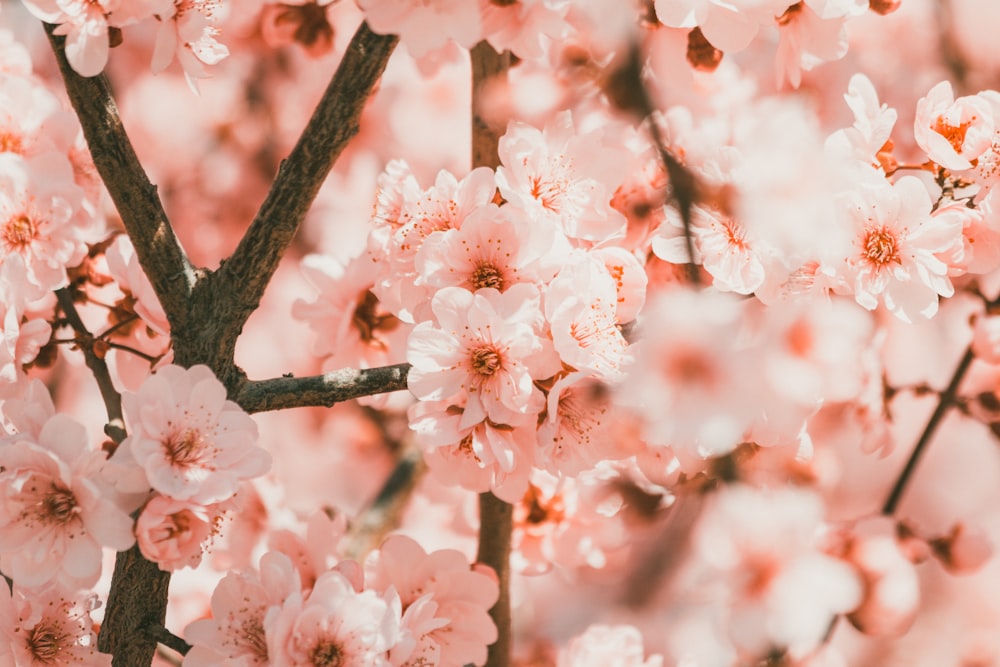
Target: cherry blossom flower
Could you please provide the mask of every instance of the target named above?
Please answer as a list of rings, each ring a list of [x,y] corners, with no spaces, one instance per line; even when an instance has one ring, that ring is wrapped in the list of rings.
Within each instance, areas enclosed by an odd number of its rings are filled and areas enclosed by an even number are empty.
[[[489,0],[479,0],[485,39],[499,52],[509,50],[521,60],[538,60],[547,54],[551,41],[566,37],[572,29],[566,18],[571,5],[570,0],[521,0],[513,2],[493,2]]]
[[[878,165],[877,156],[889,140],[898,115],[895,110],[880,102],[872,82],[864,74],[855,74],[850,80],[844,98],[854,115],[855,121],[852,127],[839,130],[829,137],[826,144],[828,148],[852,155],[860,161],[873,166]]]
[[[86,256],[87,248],[80,234],[82,191],[74,182],[72,169],[67,157],[54,152],[48,152],[27,158],[11,153],[0,154],[0,255],[19,254],[24,258],[28,273],[28,280],[46,291],[60,288],[68,283],[66,268],[76,266]]]
[[[942,81],[931,89],[926,96],[918,101],[914,126],[914,136],[918,144],[932,160],[946,168],[954,170],[966,170],[973,167],[977,159],[991,146],[996,128],[993,109],[985,98],[978,96],[966,96],[955,99],[950,82]]]
[[[170,365],[162,368],[143,383],[138,392],[123,394],[123,406],[130,433],[118,448],[110,463],[116,465],[115,482],[120,491],[140,492],[151,488],[173,499],[205,504],[217,503],[234,496],[241,481],[263,474],[270,468],[270,454],[256,446],[257,428],[251,417],[226,397],[225,388],[205,365],[185,369]]]
[[[108,15],[119,7],[123,0],[26,0],[24,4],[33,15],[46,23],[57,24],[56,34],[66,35],[66,57],[73,69],[82,76],[89,77],[98,75],[105,67],[109,53]]]
[[[892,186],[866,187],[845,195],[846,214],[854,230],[854,254],[845,259],[843,270],[845,277],[852,286],[856,302],[872,311],[881,301],[891,313],[908,323],[918,316],[928,319],[937,312],[939,296],[951,296],[954,290],[948,276],[948,265],[941,259],[961,252],[963,221],[960,217],[944,213],[932,214],[930,196],[922,183],[914,177],[901,177]]]
[[[56,580],[69,587],[86,588],[96,583],[101,571],[102,546],[108,546],[120,551],[131,547],[134,542],[131,518],[113,501],[111,490],[101,481],[100,472],[105,460],[105,453],[91,449],[83,426],[64,415],[54,415],[44,423],[38,433],[22,433],[4,438],[0,451],[0,555],[4,571],[21,586],[34,587]]]
[[[184,667],[264,667],[270,664],[264,622],[268,609],[281,607],[289,596],[301,593],[298,575],[287,555],[276,552],[267,552],[260,558],[260,570],[240,573],[231,572],[221,579],[213,592],[211,602],[212,618],[194,621],[185,628],[184,636],[193,646],[183,661]]]
[[[611,422],[615,408],[610,391],[605,385],[586,372],[574,372],[561,377],[548,392],[545,419],[538,427],[538,465],[552,473],[572,476],[592,468],[603,460],[622,458],[628,455],[612,435]]]
[[[792,657],[803,657],[818,646],[835,615],[852,611],[862,601],[863,583],[850,565],[821,551],[818,547],[824,509],[819,497],[809,490],[788,487],[766,490],[759,490],[744,486],[729,486],[715,495],[699,520],[694,540],[701,561],[726,589],[717,602],[728,610],[728,633],[734,645],[748,661],[760,659],[774,649],[787,650]]]
[[[496,171],[497,187],[510,204],[522,208],[542,220],[558,224],[569,238],[601,242],[622,233],[626,222],[623,216],[609,205],[629,159],[625,151],[613,143],[611,137],[599,131],[580,133],[576,128],[571,114],[563,111],[541,131],[523,123],[512,122],[499,142],[498,150],[502,165]]]
[[[558,360],[548,339],[540,334],[540,295],[535,285],[520,283],[501,293],[493,288],[484,288],[473,294],[459,287],[445,287],[436,293],[431,305],[437,322],[422,322],[415,327],[408,341],[407,359],[412,365],[408,378],[409,389],[421,400],[439,400],[461,395],[468,396],[459,428],[468,428],[488,418],[492,423],[515,425],[524,421],[535,401],[538,390],[532,381],[551,377],[558,369]]]
[[[364,13],[366,20],[373,31],[380,34],[397,34],[413,56],[419,59],[433,51],[445,47],[450,39],[465,48],[470,48],[483,38],[479,2],[462,0],[431,0],[415,4],[406,0],[359,0],[358,4]]]
[[[566,647],[559,652],[556,667],[604,667],[611,665],[618,667],[662,667],[663,657],[656,654],[644,659],[643,638],[638,629],[628,625],[591,625],[581,634],[573,638]]]
[[[718,0],[656,0],[654,5],[657,17],[667,26],[682,28],[700,27],[705,36],[711,44],[725,52],[735,52],[746,48],[756,35],[760,26],[766,24],[782,14],[793,3],[789,0],[747,0],[735,3]]]
[[[53,587],[38,591],[27,592],[15,585],[12,591],[5,585],[0,593],[0,663],[19,667],[68,667],[73,666],[110,667],[112,656],[97,652],[96,637],[90,613],[100,604],[95,596],[86,592],[72,593]]]
[[[153,73],[162,72],[176,57],[184,71],[185,77],[192,89],[197,92],[196,79],[208,77],[205,65],[216,65],[230,54],[228,48],[216,40],[219,30],[215,25],[217,18],[214,13],[220,8],[220,0],[173,0],[172,5],[157,15],[159,24],[151,66]]]
[[[532,282],[540,285],[551,279],[569,255],[570,247],[567,240],[555,226],[539,225],[525,216],[524,212],[511,206],[499,207],[493,204],[487,204],[472,212],[462,223],[461,229],[451,229],[429,236],[417,253],[415,260],[416,269],[426,284],[436,288],[452,285],[462,287],[472,292],[484,288],[491,287],[503,292],[512,285],[521,282]]]
[[[26,378],[24,367],[36,358],[41,348],[48,343],[51,336],[51,326],[47,321],[40,319],[27,319],[25,311],[27,303],[38,295],[38,288],[28,282],[26,268],[22,257],[16,253],[0,260],[0,329],[2,340],[0,347],[0,397],[13,396],[18,392]]]
[[[140,550],[145,558],[153,562],[163,571],[173,571],[186,567],[197,567],[200,563],[210,540],[218,531],[224,512],[232,507],[227,503],[203,505],[155,494],[147,503],[136,521],[135,534]]]
[[[622,366],[629,361],[628,346],[619,328],[617,319],[618,291],[616,282],[599,256],[581,256],[564,267],[549,284],[545,292],[545,313],[551,328],[553,344],[563,362],[576,370],[587,370],[604,379],[612,380],[620,379]]]
[[[528,486],[529,475],[535,462],[536,430],[534,423],[518,426],[494,424],[486,420],[472,426],[462,426],[464,411],[464,400],[446,400],[442,401],[421,401],[410,407],[409,424],[431,472],[442,484],[458,486],[476,492],[492,491],[498,497],[508,502],[515,502],[523,496]],[[528,409],[528,414],[535,414],[541,411],[544,399],[539,392],[534,402],[539,406]]]
[[[798,88],[801,83],[802,71],[808,71],[823,63],[838,60],[848,52],[848,41],[845,23],[850,17],[846,15],[823,17],[812,7],[809,1],[795,3],[788,8],[777,19],[779,30],[779,41],[776,62],[777,78],[780,83],[786,81],[794,88]]]
[[[307,597],[299,593],[289,595],[282,606],[268,609],[264,621],[270,664],[274,667],[325,667],[332,664],[359,665],[374,667],[391,667],[386,652],[399,641],[401,614],[399,597],[392,591],[386,599],[370,589],[359,593],[340,572],[332,571],[322,574]]]
[[[449,549],[427,553],[414,539],[401,535],[393,535],[365,562],[369,573],[368,585],[376,590],[396,589],[403,606],[403,632],[411,635],[416,644],[404,653],[398,647],[393,649],[392,663],[398,667],[416,667],[423,664],[434,664],[443,667],[462,667],[468,664],[483,665],[487,659],[487,646],[497,640],[496,627],[489,615],[489,610],[496,602],[499,592],[496,576],[490,568],[471,565],[461,552]],[[407,614],[419,603],[424,609],[419,624]],[[427,632],[420,632],[421,626],[427,628]],[[434,656],[432,661],[421,656]]]

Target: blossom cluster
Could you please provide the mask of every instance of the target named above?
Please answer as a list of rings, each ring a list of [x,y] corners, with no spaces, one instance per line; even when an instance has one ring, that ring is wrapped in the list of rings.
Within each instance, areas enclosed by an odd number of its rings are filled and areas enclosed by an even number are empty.
[[[499,586],[491,569],[469,564],[461,553],[452,549],[427,553],[410,537],[393,535],[362,564],[337,556],[337,539],[325,539],[325,549],[311,549],[307,560],[289,558],[290,544],[262,555],[259,568],[227,574],[217,585],[211,601],[212,618],[193,622],[184,633],[194,646],[184,659],[185,667],[228,665],[293,665],[321,667],[332,664],[352,664],[379,667],[416,667],[423,664],[451,667],[486,663],[486,646],[496,640],[498,630],[486,611],[496,602]],[[322,528],[339,537],[343,532],[343,522],[337,527],[321,521]]]

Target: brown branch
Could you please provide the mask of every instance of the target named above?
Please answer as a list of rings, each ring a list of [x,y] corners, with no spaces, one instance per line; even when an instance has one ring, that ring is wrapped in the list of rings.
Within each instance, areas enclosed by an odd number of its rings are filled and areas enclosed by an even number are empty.
[[[498,602],[490,609],[490,614],[498,630],[498,640],[489,647],[486,667],[509,667],[511,658],[510,556],[513,519],[513,507],[489,493],[479,495],[480,524],[477,560],[493,568],[498,575],[500,592]],[[498,153],[499,132],[488,124],[483,118],[481,97],[484,88],[492,78],[506,75],[511,63],[509,53],[498,54],[487,42],[482,41],[471,50],[472,76],[472,168],[485,167],[496,168],[500,163]]]
[[[319,406],[330,407],[337,403],[356,398],[406,389],[409,364],[403,364],[367,369],[343,369],[321,375],[298,378],[289,376],[259,381],[249,381],[243,384],[233,400],[249,413],[253,413],[300,407]]]
[[[188,297],[196,281],[196,274],[174,233],[157,194],[157,187],[152,185],[138,159],[122,124],[105,74],[88,78],[81,77],[70,67],[64,52],[65,37],[52,34],[56,26],[45,24],[45,29],[63,77],[68,95],[78,117],[94,163],[117,209],[135,249],[141,265],[148,276],[174,331],[187,325]]]
[[[72,293],[67,287],[55,292],[59,305],[65,316],[66,320],[76,333],[78,344],[84,355],[86,365],[93,373],[106,408],[108,422],[105,427],[105,433],[117,443],[121,443],[126,436],[120,395],[114,386],[105,360],[96,354],[93,347],[94,338],[85,325],[76,309]]]
[[[352,137],[358,132],[361,113],[385,67],[398,39],[395,35],[377,35],[363,22],[355,33],[335,74],[296,145],[280,166],[275,180],[266,198],[236,250],[211,278],[212,308],[223,314],[225,325],[218,332],[222,339],[217,343],[222,350],[232,350],[244,323],[257,308],[266,287],[331,168]]]
[[[917,442],[907,462],[892,489],[882,509],[882,514],[888,516],[894,514],[910,479],[922,454],[925,450],[948,409],[956,403],[958,389],[974,358],[974,353],[969,346],[959,362],[947,387],[941,394],[937,404]]]
[[[161,625],[155,625],[144,628],[145,634],[158,643],[182,655],[186,655],[190,650],[192,646],[184,640],[171,632]]]
[[[112,655],[112,667],[139,667],[151,665],[158,641],[149,634],[148,629],[157,626],[164,627],[170,574],[159,569],[157,565],[145,559],[137,545],[117,555],[107,606],[107,612],[98,637],[98,650]]]

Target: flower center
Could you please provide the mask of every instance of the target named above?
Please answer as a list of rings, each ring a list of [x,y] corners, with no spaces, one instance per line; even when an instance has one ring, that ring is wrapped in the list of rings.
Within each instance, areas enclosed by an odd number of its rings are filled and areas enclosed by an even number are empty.
[[[976,117],[974,116],[969,120],[958,125],[951,125],[943,116],[939,116],[931,129],[945,138],[957,153],[961,153],[967,131]]]
[[[492,346],[482,346],[472,351],[471,358],[471,365],[474,371],[479,374],[485,376],[492,376],[499,370],[502,364],[502,358],[498,351]]]
[[[504,278],[501,272],[495,265],[481,261],[477,266],[470,277],[469,280],[474,289],[489,288],[493,288],[499,291],[503,291],[505,284]]]
[[[3,231],[3,237],[7,247],[16,250],[22,250],[28,246],[37,238],[38,232],[38,225],[31,217],[24,213],[20,213],[10,218],[4,226]]]
[[[71,521],[78,512],[77,503],[74,495],[70,490],[53,485],[50,493],[45,496],[41,503],[40,514],[50,523],[63,525]]]
[[[0,133],[0,152],[10,152],[20,154],[22,154],[24,150],[24,144],[21,136],[15,133],[8,131]]]
[[[338,644],[331,642],[326,642],[315,645],[309,656],[311,664],[317,667],[340,667],[343,663],[343,655]]]
[[[877,269],[894,262],[901,264],[898,241],[895,235],[884,226],[868,229],[863,244],[863,254]]]
[[[180,467],[186,467],[196,464],[204,457],[206,446],[205,440],[199,431],[192,429],[187,429],[178,436],[172,436],[165,442],[166,455],[171,464]]]
[[[53,624],[44,620],[30,630],[26,639],[27,647],[34,658],[41,664],[55,664],[60,655],[66,647],[69,636],[60,630]]]

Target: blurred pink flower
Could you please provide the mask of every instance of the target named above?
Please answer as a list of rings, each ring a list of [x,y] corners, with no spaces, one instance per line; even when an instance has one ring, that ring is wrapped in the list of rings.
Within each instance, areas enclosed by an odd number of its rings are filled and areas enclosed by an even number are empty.
[[[591,625],[581,634],[573,638],[566,647],[559,652],[556,667],[637,667],[661,667],[664,658],[657,654],[644,659],[643,637],[637,628],[627,625]]]
[[[414,539],[401,535],[392,535],[365,563],[369,573],[368,586],[376,590],[396,589],[403,606],[403,633],[409,634],[414,644],[401,651],[398,645],[389,657],[396,667],[415,667],[425,664],[434,664],[440,667],[462,667],[468,664],[482,665],[486,661],[488,645],[496,641],[497,631],[488,611],[496,603],[499,593],[496,575],[488,567],[471,565],[461,552],[449,549],[427,553]],[[436,655],[436,660],[422,662],[421,655]],[[421,613],[407,613],[419,604]]]
[[[216,503],[233,497],[241,481],[265,474],[271,465],[271,456],[256,445],[257,427],[253,419],[234,403],[226,399],[226,389],[207,366],[194,366],[188,370],[169,364],[144,382],[137,393],[127,393],[121,398],[130,434],[117,449],[110,463],[118,467],[114,475],[116,485],[121,491],[140,492],[151,488],[170,498],[203,504]]]
[[[426,0],[416,3],[406,0],[358,0],[358,5],[364,13],[366,21],[374,32],[381,34],[397,34],[412,56],[418,59],[445,46],[451,40],[466,48],[470,48],[482,39],[481,17],[478,2],[471,0]]]

